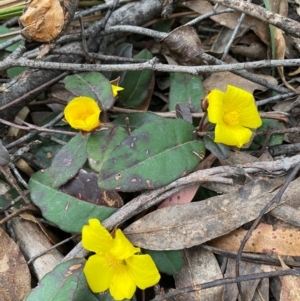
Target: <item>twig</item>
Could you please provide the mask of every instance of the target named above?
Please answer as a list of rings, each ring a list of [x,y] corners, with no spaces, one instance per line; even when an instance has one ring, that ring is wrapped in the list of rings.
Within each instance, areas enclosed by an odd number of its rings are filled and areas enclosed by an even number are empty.
[[[15,211],[1,220],[0,221],[0,226],[2,225],[12,218],[24,212],[29,211],[38,211],[39,213],[39,209],[35,206],[32,204],[28,204],[30,205],[26,205]]]
[[[300,276],[300,269],[289,269],[287,270],[283,270],[272,272],[260,273],[245,275],[238,277],[229,277],[224,279],[220,279],[209,282],[204,283],[186,287],[174,290],[166,294],[158,296],[149,301],[161,301],[169,299],[181,294],[193,292],[224,285],[228,284],[237,283],[259,279],[289,275]]]
[[[245,13],[242,13],[237,21],[236,27],[234,29],[230,38],[230,39],[227,44],[225,48],[222,56],[221,58],[222,62],[226,57],[236,36],[244,19],[246,15]],[[249,2],[251,2],[251,0],[246,0]]]
[[[80,235],[81,234],[76,234],[74,235],[70,236],[72,237],[67,238],[56,244],[44,251],[34,256],[27,261],[27,265],[29,265],[38,258],[52,250],[55,249],[60,246],[70,241],[75,238],[79,237]]]
[[[0,107],[0,111],[4,110],[11,106],[12,106],[21,101],[25,99],[31,95],[36,94],[36,93],[41,91],[47,87],[57,82],[64,77],[70,73],[67,72],[65,72],[63,73],[49,81],[38,87],[32,90],[18,98]]]
[[[256,18],[273,25],[281,29],[292,36],[296,37],[300,37],[300,31],[299,22],[296,21],[289,18],[284,17],[280,15],[267,10],[260,6],[250,3],[244,1],[236,0],[212,0],[215,2],[231,8]]]
[[[63,134],[71,136],[74,136],[78,133],[73,132],[57,130],[53,129],[49,129],[37,126],[27,123],[25,123],[29,126],[24,126],[14,123],[7,121],[1,118],[0,119],[0,123],[2,123],[11,126],[28,131],[35,130],[42,132],[56,133]],[[24,123],[23,120],[22,122]]]
[[[275,204],[280,202],[282,196],[285,191],[290,183],[294,178],[300,169],[300,164],[294,167],[294,168],[286,180],[286,181],[282,187],[280,188],[278,192],[266,206],[262,209],[257,218],[253,223],[252,225],[246,234],[241,243],[237,254],[236,261],[236,275],[238,278],[239,274],[239,270],[242,253],[243,250],[253,231],[256,229],[265,213],[266,213],[271,206]],[[243,299],[242,292],[240,284],[238,284],[238,286],[240,293],[242,299]]]

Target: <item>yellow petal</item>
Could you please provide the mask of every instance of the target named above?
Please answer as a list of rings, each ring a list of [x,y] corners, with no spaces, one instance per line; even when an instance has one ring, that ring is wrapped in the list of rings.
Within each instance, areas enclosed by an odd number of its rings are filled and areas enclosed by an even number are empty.
[[[224,99],[224,112],[227,113],[233,111],[237,111],[239,115],[239,124],[246,127],[253,128],[258,128],[262,123],[261,119],[258,113],[254,98],[252,94],[242,89],[232,86],[228,85],[227,88]]]
[[[83,269],[88,284],[90,288],[94,293],[98,293],[106,291],[109,287],[112,280],[115,272],[112,268],[108,266],[106,261],[105,258],[100,255],[95,254],[89,257],[85,265],[84,270]]]
[[[254,99],[252,94],[245,90],[234,86],[228,85],[224,96],[224,106],[223,108],[225,113],[236,111],[240,112],[241,107],[245,102],[249,103],[250,102],[254,102]]]
[[[239,116],[240,124],[243,126],[255,129],[261,126],[262,125],[262,121],[260,117],[256,106],[254,102],[246,104],[246,102],[239,113]]]
[[[96,253],[107,252],[110,250],[113,245],[113,239],[108,231],[103,227],[98,219],[89,219],[89,225],[85,225],[82,230],[82,244],[84,248],[88,250]]]
[[[113,85],[111,83],[112,92],[114,97],[116,97],[118,94],[118,92],[123,90],[125,89],[119,86]]]
[[[65,118],[72,128],[83,130],[86,131],[91,131],[100,125],[99,116],[101,111],[96,101],[89,97],[85,97],[81,96],[82,97],[77,97],[71,100],[65,108],[64,112]]]
[[[224,94],[222,91],[218,90],[212,90],[206,97],[208,100],[208,107],[207,111],[208,115],[208,120],[213,123],[218,123],[222,122],[223,116],[223,102]]]
[[[215,140],[213,140],[217,143],[222,143],[231,146],[236,146],[240,148],[242,146],[250,141],[252,135],[252,131],[244,127],[237,125],[239,126],[229,126],[225,123],[221,123],[216,125],[215,130]]]
[[[112,255],[116,258],[120,260],[125,259],[130,257],[136,253],[140,252],[140,248],[135,248],[132,244],[126,237],[120,229],[118,229],[115,234],[115,238],[113,240],[113,246],[110,251]]]
[[[142,255],[134,255],[131,257],[125,260],[127,265],[136,285],[141,289],[144,289],[152,286],[158,283],[160,279],[160,275],[158,270],[153,260],[150,255],[146,254]]]
[[[136,286],[132,277],[128,270],[127,266],[123,264],[118,269],[114,275],[111,281],[109,291],[110,289],[110,293],[113,297],[116,300],[131,299],[133,296],[135,292],[136,288]]]

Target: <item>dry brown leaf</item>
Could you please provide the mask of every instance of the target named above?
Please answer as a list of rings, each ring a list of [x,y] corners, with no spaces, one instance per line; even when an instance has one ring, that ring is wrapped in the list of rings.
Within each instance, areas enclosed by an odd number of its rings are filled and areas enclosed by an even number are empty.
[[[28,2],[22,16],[19,18],[19,22],[22,29],[21,33],[24,38],[29,42],[33,41],[40,42],[44,43],[53,42],[58,38],[69,23],[73,17],[78,4],[78,0],[61,0],[63,1],[55,0],[33,0]]]
[[[245,29],[249,29],[253,30],[256,34],[266,45],[270,45],[270,35],[269,28],[267,23],[250,16],[245,16],[244,20],[241,27]],[[221,25],[222,25],[231,29],[235,29],[239,18],[241,14],[240,12],[232,12],[234,13],[229,13],[218,15],[211,16],[210,18]],[[196,0],[194,1],[189,1],[182,3],[187,7],[192,10],[202,15],[207,13],[213,10],[213,6],[209,2],[201,0]],[[226,6],[218,5],[217,11],[223,10],[227,8]]]
[[[218,263],[213,253],[198,246],[192,248],[183,250],[184,262],[182,269],[178,273],[174,275],[175,284],[177,289],[189,286],[203,283],[223,278],[223,276]],[[177,301],[209,301],[223,301],[224,290],[224,286],[216,286],[216,287],[198,291],[187,294],[183,294],[179,295],[174,298]]]
[[[198,202],[164,208],[150,213],[127,227],[124,232],[130,241],[135,245],[143,248],[155,250],[173,250],[186,248],[201,244],[212,239],[228,233],[246,223],[255,219],[264,206],[272,199],[276,193],[275,189],[281,185],[286,180],[282,178],[262,180],[255,181],[243,186],[234,193],[229,195],[217,196]],[[282,201],[290,199],[298,198],[300,178],[291,183],[285,192]]]
[[[255,90],[267,91],[265,90],[269,89],[265,87],[246,79],[227,71],[225,72],[218,72],[214,73],[204,80],[203,84],[205,89],[209,91],[214,89],[218,89],[224,91],[226,90],[227,85],[233,85],[241,88],[246,90],[251,93]],[[277,81],[274,77],[266,75],[256,74],[257,77],[267,80],[270,84],[276,85]]]
[[[293,301],[300,300],[300,279],[298,276],[286,275],[288,276],[280,277],[281,283],[281,288],[280,301]],[[290,269],[283,261],[279,255],[279,259],[284,270]]]
[[[191,202],[200,186],[199,184],[194,184],[196,185],[189,186],[172,195],[163,201],[158,208],[158,209],[162,209],[163,208],[177,205],[184,204]]]
[[[245,275],[258,273],[265,272],[275,271],[274,267],[242,261],[240,264],[240,275]],[[241,287],[243,295],[242,301],[252,301],[256,291],[258,287],[262,280],[256,280],[241,282]],[[232,283],[234,284],[229,284],[225,285],[225,296],[224,300],[241,300],[240,298],[238,299],[238,292],[237,283]],[[226,268],[225,278],[230,277],[235,277],[236,275],[235,266],[236,268],[236,263],[235,259],[229,258]],[[265,297],[265,299],[260,298],[259,301],[265,300],[265,301],[269,300],[268,295],[268,288],[266,292],[260,297]],[[269,286],[269,279],[265,277],[264,281],[265,285]]]
[[[272,225],[264,224],[260,224],[257,229],[254,230],[243,251],[246,252],[261,253],[274,254],[294,256],[300,256],[300,230],[296,228],[287,229],[282,227],[275,230],[274,231]],[[232,251],[238,251],[242,240],[248,231],[241,228],[221,237],[212,240],[209,244],[216,247]]]
[[[0,249],[0,300],[11,301],[20,301],[24,299],[31,289],[31,277],[29,269],[23,256],[17,244],[7,235],[5,231],[0,228],[0,242],[1,240]]]

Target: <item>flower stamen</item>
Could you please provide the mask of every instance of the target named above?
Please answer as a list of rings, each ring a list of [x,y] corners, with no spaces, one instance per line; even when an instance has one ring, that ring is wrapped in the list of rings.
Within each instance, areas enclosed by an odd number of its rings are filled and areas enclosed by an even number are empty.
[[[234,111],[224,114],[223,119],[224,122],[229,125],[232,126],[239,124],[239,115],[237,111]]]

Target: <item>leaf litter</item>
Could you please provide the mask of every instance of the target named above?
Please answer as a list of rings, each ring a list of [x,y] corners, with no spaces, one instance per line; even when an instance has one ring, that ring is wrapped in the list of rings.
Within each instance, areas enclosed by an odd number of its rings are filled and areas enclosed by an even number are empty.
[[[109,3],[101,4],[101,14],[81,1],[33,1],[27,3],[19,22],[26,49],[20,48],[6,60],[2,75],[4,83],[0,97],[0,121],[13,121],[14,116],[7,117],[5,106],[15,115],[24,105],[30,114],[14,122],[19,124],[20,129],[3,131],[1,143],[1,179],[0,212],[6,215],[2,220],[8,227],[1,230],[3,249],[0,257],[1,295],[8,300],[107,300],[114,300],[106,291],[102,295],[92,294],[86,283],[83,270],[87,253],[73,234],[79,234],[89,218],[99,218],[110,231],[121,227],[130,241],[152,257],[162,274],[162,280],[152,292],[153,300],[163,300],[166,292],[175,300],[299,300],[299,276],[286,274],[297,272],[299,251],[299,176],[290,182],[280,201],[269,208],[257,228],[253,230],[243,250],[240,263],[236,259],[242,242],[252,224],[286,181],[291,170],[299,164],[299,103],[297,95],[299,88],[298,67],[282,66],[286,59],[298,59],[299,35],[294,25],[299,21],[299,2],[272,0],[246,2],[218,0],[211,3],[199,0],[180,2],[174,1],[126,3],[121,2],[112,10],[108,9]],[[224,91],[230,84],[254,94],[264,124],[254,132],[248,144],[239,149],[215,143],[213,127],[208,124],[202,100],[213,89]],[[103,110],[100,117],[102,126],[91,133],[76,133],[63,119],[62,110],[74,95],[93,97]],[[134,33],[135,29],[118,36],[100,38],[101,31],[110,30],[117,24],[144,26],[153,31]],[[35,71],[16,71],[17,78],[10,81],[12,74],[8,68],[11,57],[16,66],[35,67]],[[191,68],[218,64],[220,68],[203,73]],[[63,247],[44,255],[48,248],[60,240],[68,243]],[[276,59],[281,65],[260,67],[261,60]],[[116,97],[112,97],[111,82],[124,88]],[[6,33],[17,24],[1,23],[0,32]],[[66,73],[47,86],[47,82],[59,74],[59,70],[80,72]],[[31,275],[24,259],[31,259],[40,252],[40,257],[30,262]],[[20,98],[20,107],[15,112],[10,105]],[[21,249],[4,232],[13,233]],[[220,69],[224,64],[235,66],[227,72]],[[36,99],[35,88],[44,93]],[[263,19],[269,14],[278,22]],[[273,278],[263,277],[266,273],[275,273]],[[56,62],[67,64],[43,67]],[[247,278],[256,274],[261,276],[251,280]],[[240,279],[241,283],[234,283],[236,275]],[[290,22],[287,28],[281,20]],[[42,51],[36,47],[43,42]],[[17,49],[14,44],[7,51]],[[40,143],[32,143],[32,136]],[[7,192],[7,184],[14,188]],[[136,300],[143,300],[137,292]],[[46,59],[32,61],[33,57]],[[245,63],[241,69],[236,63]],[[29,204],[29,198],[38,209]],[[169,68],[156,71],[161,66]],[[146,301],[152,298],[146,294]]]

